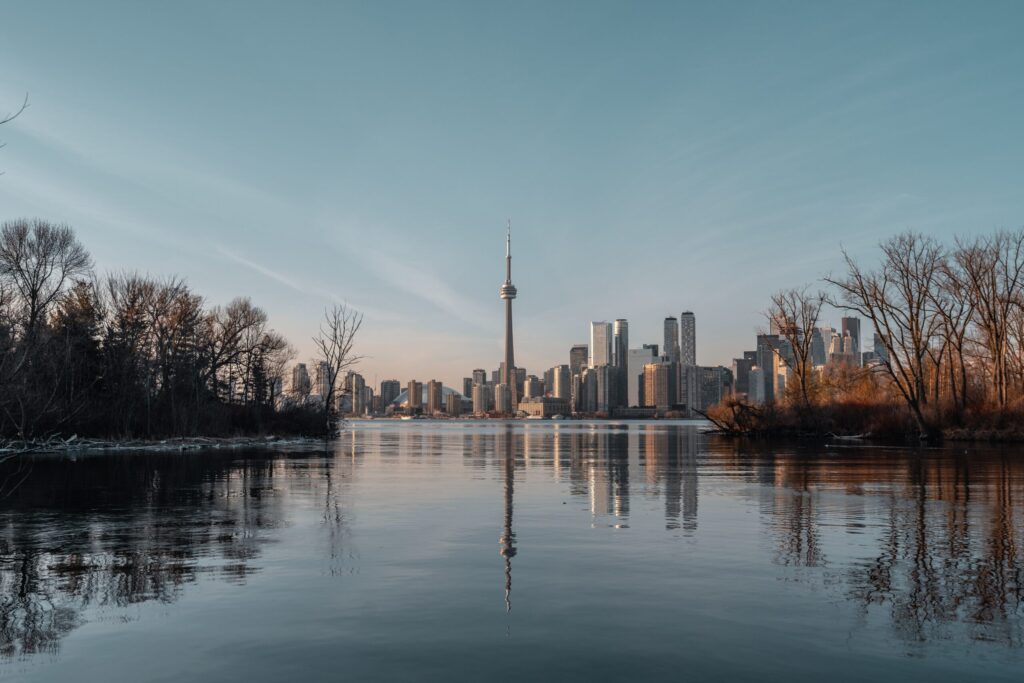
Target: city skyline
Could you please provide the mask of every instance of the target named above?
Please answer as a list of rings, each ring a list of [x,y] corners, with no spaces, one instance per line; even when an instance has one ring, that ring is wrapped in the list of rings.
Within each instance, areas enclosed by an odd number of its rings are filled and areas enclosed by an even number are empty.
[[[467,367],[489,367],[502,355],[503,327],[494,315],[493,258],[505,216],[517,225],[517,277],[531,289],[516,302],[519,365],[540,369],[564,358],[564,345],[584,341],[588,321],[627,318],[632,339],[659,342],[662,318],[691,309],[701,321],[698,362],[723,366],[759,327],[769,290],[815,280],[841,267],[840,246],[865,257],[882,238],[908,228],[941,237],[1020,225],[1024,202],[1015,178],[1024,143],[1018,133],[1024,58],[1016,44],[1024,6],[992,3],[984,14],[956,5],[826,4],[796,9],[751,4],[736,8],[677,3],[630,7],[598,3],[491,8],[443,2],[436,7],[336,6],[297,11],[224,2],[156,8],[40,3],[10,4],[0,31],[0,112],[14,110],[29,92],[30,109],[0,132],[0,197],[9,218],[24,216],[69,223],[92,252],[100,272],[131,270],[184,277],[215,306],[245,294],[260,304],[309,365],[312,335],[325,307],[343,299],[365,314],[359,369],[369,383],[391,377],[435,377],[456,388]]]

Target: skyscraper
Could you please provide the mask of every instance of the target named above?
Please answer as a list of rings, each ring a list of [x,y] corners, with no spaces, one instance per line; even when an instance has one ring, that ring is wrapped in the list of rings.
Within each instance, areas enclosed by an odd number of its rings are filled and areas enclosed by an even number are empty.
[[[664,333],[663,354],[668,357],[670,361],[678,363],[680,358],[679,333],[679,328],[677,318],[669,316],[664,319]]]
[[[330,364],[325,361],[319,361],[316,374],[318,394],[326,400],[331,391],[333,383],[337,378],[332,377],[332,370]]]
[[[680,329],[680,356],[679,361],[682,366],[691,366],[696,365],[696,346],[695,323],[695,317],[692,312],[686,311],[681,314],[679,321]]]
[[[779,355],[780,336],[768,334],[770,335],[757,335],[756,342],[756,365],[761,371],[760,380],[763,385],[760,391],[753,387],[748,386],[749,394],[758,397],[758,402],[773,403],[776,396],[776,380],[780,366]]]
[[[542,397],[544,393],[544,383],[537,377],[533,375],[528,375],[524,383],[523,399],[529,399]]]
[[[398,380],[390,379],[381,381],[380,395],[382,403],[385,407],[391,403],[400,395],[401,391],[400,383]]]
[[[444,406],[443,399],[442,382],[435,380],[429,380],[427,388],[427,406],[426,411],[428,415],[433,415],[441,412]]]
[[[486,383],[479,383],[474,385],[473,390],[473,411],[475,414],[482,415],[490,411],[493,404],[494,392],[492,387]]]
[[[554,380],[551,395],[557,398],[567,399],[571,399],[572,381],[572,376],[568,365],[561,365],[554,368],[553,374]]]
[[[746,357],[733,359],[732,365],[733,381],[733,394],[745,396],[750,392],[749,382],[750,372],[755,365],[755,361],[752,358]]]
[[[884,364],[888,364],[889,360],[888,351],[882,337],[876,332],[873,337],[873,348],[876,358]]]
[[[627,363],[629,330],[628,325],[628,321],[624,319],[616,319],[613,324],[613,344],[612,365],[618,367],[625,368]]]
[[[583,368],[587,366],[589,358],[588,357],[589,350],[587,344],[577,344],[571,347],[569,355],[569,363],[571,375],[578,375]]]
[[[311,383],[306,364],[304,363],[296,363],[292,370],[292,376],[291,389],[292,393],[301,395],[308,394],[311,389]]]
[[[410,414],[422,411],[423,387],[422,383],[416,380],[409,380],[407,387],[407,409]]]
[[[603,321],[591,322],[590,349],[590,356],[588,365],[592,368],[612,364],[613,336],[613,327],[611,323]]]
[[[812,366],[817,367],[824,366],[827,358],[827,352],[826,343],[820,327],[815,327],[812,331],[812,335],[810,349]],[[739,379],[737,378],[735,383],[739,384]]]
[[[669,384],[670,364],[658,362],[646,364],[643,373],[645,406],[666,410],[670,405],[671,401],[669,394]]]
[[[500,381],[508,387],[510,408],[509,412],[514,412],[518,405],[517,384],[515,370],[513,342],[512,301],[517,295],[517,290],[511,281],[510,221],[509,220],[506,243],[506,279],[500,290],[500,298],[504,300],[506,305],[506,322],[505,345],[504,375]]]
[[[511,405],[511,395],[512,391],[508,384],[501,383],[495,386],[494,391],[494,408],[496,412],[503,414],[507,414],[511,413],[513,409]]]
[[[855,364],[859,365],[859,361],[861,352],[861,336],[860,319],[855,317],[843,317],[841,320],[841,332],[844,339],[848,335],[852,343],[851,348],[844,348],[844,353],[852,354],[855,359]]]
[[[642,405],[640,398],[643,393],[642,388],[644,381],[644,366],[656,362],[657,358],[657,349],[648,344],[641,349],[629,349],[627,357],[627,406],[636,407]]]

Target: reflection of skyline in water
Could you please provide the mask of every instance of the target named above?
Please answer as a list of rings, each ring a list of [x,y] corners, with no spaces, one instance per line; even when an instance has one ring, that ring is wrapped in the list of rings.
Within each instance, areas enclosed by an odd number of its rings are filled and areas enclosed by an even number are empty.
[[[1021,645],[1021,530],[1024,463],[995,451],[969,457],[945,452],[866,449],[819,451],[747,446],[717,441],[666,423],[437,426],[365,426],[345,435],[333,454],[244,454],[96,456],[70,462],[55,458],[36,461],[30,478],[0,505],[0,641],[6,657],[58,651],[60,641],[96,610],[149,602],[173,603],[201,579],[242,584],[260,571],[266,544],[287,534],[301,500],[314,505],[323,545],[308,552],[323,553],[327,575],[342,575],[351,565],[352,518],[359,515],[347,493],[354,483],[386,483],[414,467],[422,479],[422,489],[379,488],[429,505],[459,498],[460,490],[440,491],[429,486],[430,471],[454,471],[456,478],[491,490],[493,516],[478,523],[499,532],[505,611],[511,610],[512,562],[521,546],[537,540],[521,513],[513,526],[513,511],[530,513],[530,496],[564,496],[577,503],[570,519],[575,528],[610,529],[607,542],[655,528],[666,544],[680,536],[700,543],[701,533],[724,533],[714,517],[699,507],[723,498],[754,510],[761,543],[748,551],[780,578],[822,586],[866,617],[883,615],[896,637],[911,646],[961,636],[1017,647]],[[523,561],[543,561],[531,550]]]

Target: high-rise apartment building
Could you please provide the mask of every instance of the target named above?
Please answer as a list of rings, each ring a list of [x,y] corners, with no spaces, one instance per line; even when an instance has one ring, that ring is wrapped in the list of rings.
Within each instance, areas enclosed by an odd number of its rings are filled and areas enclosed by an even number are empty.
[[[350,371],[346,376],[344,384],[344,392],[349,395],[351,403],[351,413],[358,416],[366,413],[369,407],[366,403],[365,380],[360,374]]]
[[[662,353],[668,357],[670,361],[678,363],[680,358],[679,333],[679,326],[676,318],[671,316],[664,319],[663,328],[664,333]]]
[[[406,405],[408,412],[412,413],[417,412],[421,412],[423,407],[423,383],[416,380],[410,380],[407,385],[407,398]]]
[[[306,364],[302,363],[296,363],[292,370],[291,393],[299,395],[307,395],[311,390],[311,383]]]
[[[474,385],[472,394],[473,408],[474,414],[481,415],[485,415],[491,410],[493,405],[494,391],[492,386],[487,383],[479,383]]]
[[[448,394],[445,401],[445,411],[449,416],[454,417],[461,415],[462,411],[462,398],[453,392]]]
[[[686,311],[681,314],[679,321],[680,333],[680,356],[679,361],[682,366],[692,366],[697,364],[696,359],[696,347],[695,316],[693,312]]]
[[[612,323],[601,321],[599,322],[591,322],[591,326],[590,343],[589,347],[590,355],[588,362],[589,367],[594,368],[604,365],[609,365],[612,363],[613,347],[613,327]]]
[[[474,369],[472,373],[472,381],[474,385],[480,384],[481,385],[487,383],[487,374],[486,370],[482,369]]]
[[[513,413],[512,402],[512,396],[510,386],[504,383],[500,383],[494,387],[494,410],[500,414],[507,415]]]
[[[701,375],[699,366],[685,366],[679,368],[679,379],[678,402],[685,405],[690,416],[694,416],[694,410],[701,410],[700,397]]]
[[[629,335],[629,330],[628,321],[624,319],[616,319],[613,324],[613,336],[612,365],[625,369],[627,362]]]
[[[443,386],[441,382],[436,380],[429,380],[427,387],[427,405],[426,410],[427,414],[432,415],[442,412],[444,407],[443,400]]]
[[[330,364],[325,361],[320,361],[317,366],[316,378],[317,382],[317,393],[326,400],[328,396],[333,388],[333,382],[337,379],[331,375],[333,374]]]
[[[647,363],[644,367],[644,394],[645,406],[665,410],[669,408],[671,401],[669,394],[669,383],[670,363]]]
[[[389,379],[381,381],[380,393],[381,403],[385,406],[389,405],[401,394],[401,386],[399,381],[394,379]]]

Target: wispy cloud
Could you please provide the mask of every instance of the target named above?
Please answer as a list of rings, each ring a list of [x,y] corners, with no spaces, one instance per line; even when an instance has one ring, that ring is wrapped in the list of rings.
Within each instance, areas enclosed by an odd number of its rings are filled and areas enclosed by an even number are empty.
[[[368,245],[353,232],[348,230],[343,252],[347,257],[391,287],[432,305],[474,328],[487,329],[482,321],[494,317],[481,309],[479,303],[465,296],[431,269],[430,253],[424,253],[414,261],[403,259],[397,255]],[[374,230],[363,234],[386,235],[388,231]],[[335,243],[340,252],[342,244]]]
[[[402,316],[394,312],[376,307],[369,306],[343,298],[324,288],[299,281],[283,273],[251,260],[222,245],[214,245],[215,251],[226,260],[236,263],[265,277],[289,288],[296,292],[308,297],[340,304],[345,304],[371,318],[376,322],[390,322],[402,320]]]
[[[260,264],[250,260],[220,245],[216,245],[216,250],[220,255],[229,260],[239,264],[264,276],[288,287],[300,293],[308,295],[314,294],[310,289],[301,285],[294,280],[280,273]]]

